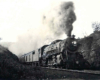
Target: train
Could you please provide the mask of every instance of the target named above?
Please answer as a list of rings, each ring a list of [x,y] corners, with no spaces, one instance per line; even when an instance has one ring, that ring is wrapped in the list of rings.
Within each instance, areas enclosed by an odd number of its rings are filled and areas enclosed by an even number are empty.
[[[34,50],[28,53],[21,56],[20,59],[21,62],[34,65],[38,66],[47,67],[63,68],[66,69],[89,69],[90,65],[88,62],[88,61],[85,60],[81,54],[81,52],[78,52],[78,50],[80,43],[79,45],[77,38],[76,40],[74,35],[72,35],[72,36],[63,40],[56,40],[51,43],[52,44],[42,46],[42,47],[36,50]]]

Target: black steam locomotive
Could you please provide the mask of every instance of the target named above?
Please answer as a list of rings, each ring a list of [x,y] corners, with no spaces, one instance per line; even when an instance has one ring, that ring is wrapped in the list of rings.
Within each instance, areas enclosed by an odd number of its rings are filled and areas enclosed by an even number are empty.
[[[49,45],[45,45],[38,49],[39,50],[33,51],[24,55],[20,58],[21,60],[22,61],[28,63],[35,63],[36,65],[43,66],[52,67],[56,67],[70,69],[80,69],[89,68],[90,65],[89,64],[77,50],[79,45],[77,42],[77,39],[74,38],[74,34],[73,36],[68,38],[64,40],[58,40],[54,41]]]

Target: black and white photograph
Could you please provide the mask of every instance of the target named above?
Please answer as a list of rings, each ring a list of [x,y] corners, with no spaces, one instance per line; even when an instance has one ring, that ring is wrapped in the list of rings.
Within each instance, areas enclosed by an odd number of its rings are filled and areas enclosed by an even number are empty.
[[[0,0],[0,80],[100,80],[100,0]]]

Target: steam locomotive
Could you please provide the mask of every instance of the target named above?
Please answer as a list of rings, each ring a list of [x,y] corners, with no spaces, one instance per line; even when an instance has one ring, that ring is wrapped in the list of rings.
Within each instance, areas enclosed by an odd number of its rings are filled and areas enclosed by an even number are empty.
[[[73,36],[68,38],[64,40],[58,40],[54,41],[49,45],[45,45],[38,49],[39,50],[31,51],[31,52],[24,55],[20,58],[21,61],[25,63],[33,64],[39,66],[56,67],[70,69],[80,69],[89,68],[90,65],[89,64],[83,57],[80,52],[77,51],[79,45],[77,41],[78,40],[74,38],[74,34]]]

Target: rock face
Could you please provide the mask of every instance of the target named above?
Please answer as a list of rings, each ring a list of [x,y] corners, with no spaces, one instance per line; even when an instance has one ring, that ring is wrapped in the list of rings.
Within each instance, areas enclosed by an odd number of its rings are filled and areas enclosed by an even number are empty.
[[[99,32],[95,32],[89,36],[79,40],[79,44],[80,44],[78,51],[81,52],[82,56],[83,54],[84,59],[88,61],[90,63],[91,67],[91,69],[100,69],[100,32],[98,31]]]
[[[25,79],[29,79],[36,80],[37,78],[41,78],[42,75],[41,74],[40,68],[37,68],[33,66],[29,66],[21,64],[18,59],[16,55],[12,54],[9,50],[1,46],[0,47],[0,80],[3,79],[8,79],[6,80],[11,79],[9,80],[13,80],[17,79],[15,80],[21,79],[19,80]]]

